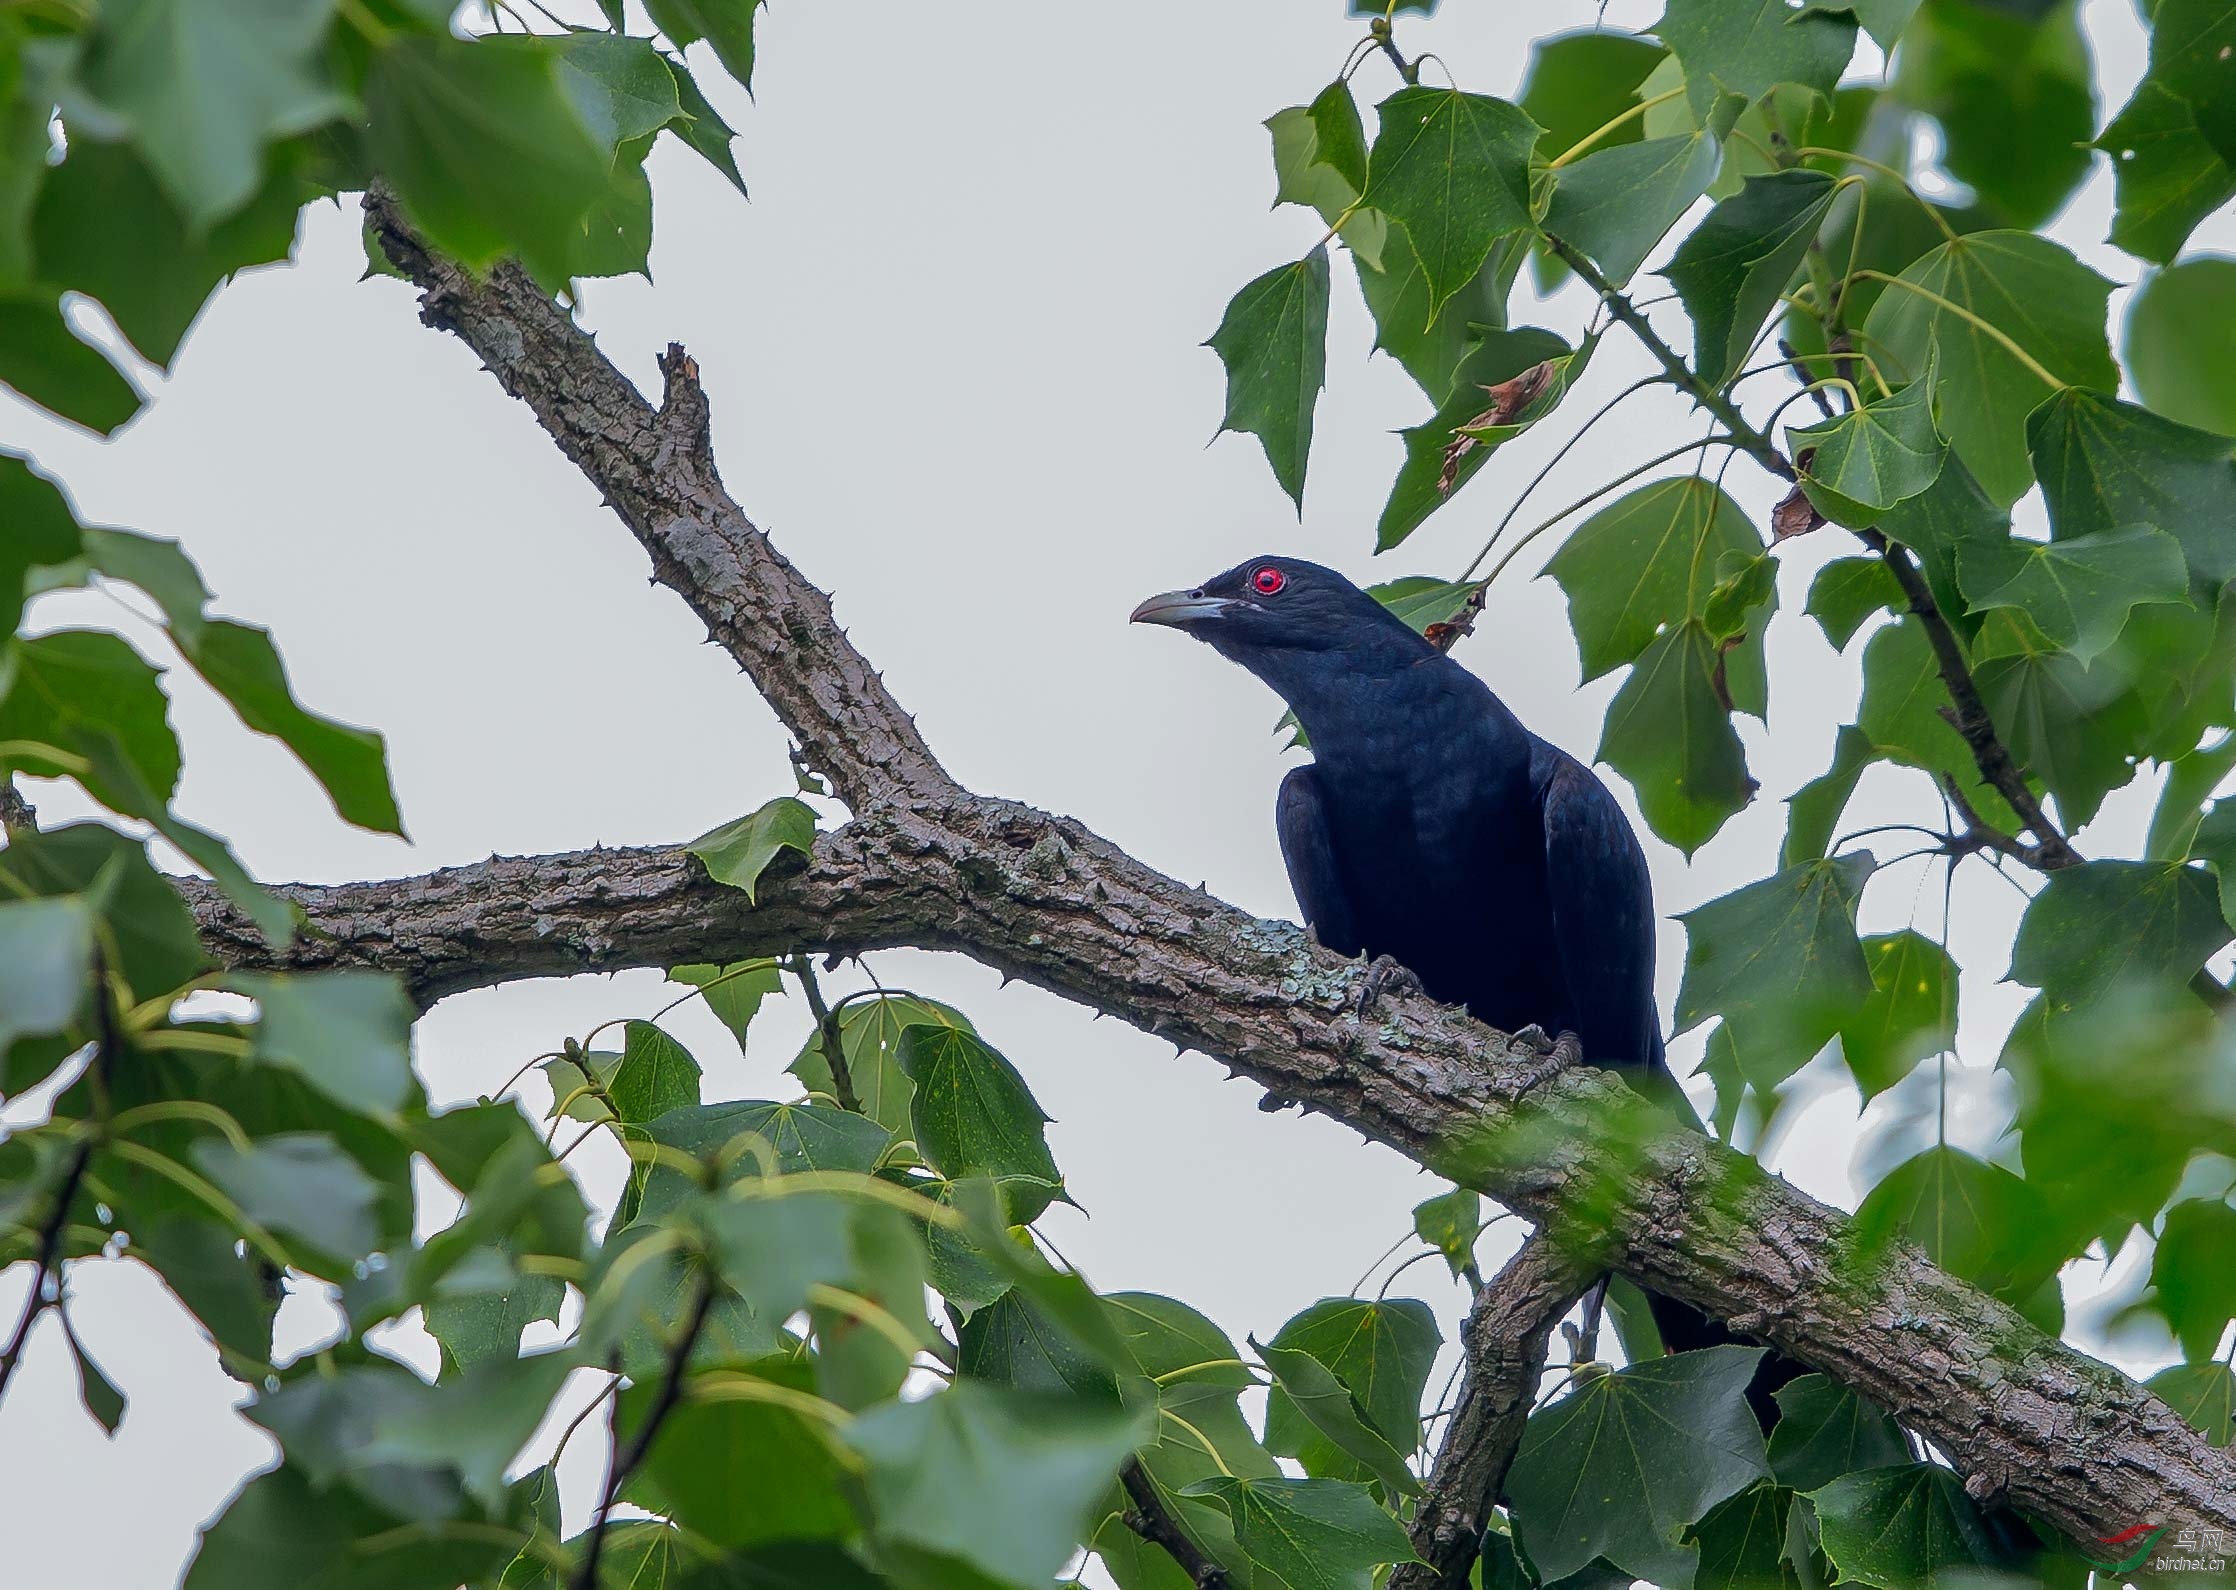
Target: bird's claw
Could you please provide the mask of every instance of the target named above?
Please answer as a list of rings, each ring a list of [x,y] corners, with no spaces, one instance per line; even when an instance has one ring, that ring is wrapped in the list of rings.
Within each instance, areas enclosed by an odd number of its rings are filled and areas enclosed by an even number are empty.
[[[1374,958],[1368,965],[1362,978],[1356,1002],[1356,1014],[1362,1018],[1387,994],[1409,995],[1426,993],[1425,988],[1416,975],[1393,957],[1382,955]]]
[[[1552,1071],[1563,1070],[1582,1063],[1583,1058],[1580,1038],[1574,1031],[1564,1030],[1557,1036],[1549,1035],[1542,1026],[1532,1023],[1510,1034],[1511,1045],[1553,1062]]]

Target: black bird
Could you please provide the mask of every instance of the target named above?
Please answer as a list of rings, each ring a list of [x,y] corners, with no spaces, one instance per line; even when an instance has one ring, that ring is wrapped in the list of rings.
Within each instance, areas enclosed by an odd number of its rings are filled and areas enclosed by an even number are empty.
[[[1156,595],[1133,610],[1132,620],[1183,629],[1261,678],[1291,707],[1316,759],[1287,773],[1276,805],[1279,841],[1298,904],[1319,942],[1345,955],[1392,958],[1431,995],[1505,1031],[1574,1032],[1589,1063],[1617,1069],[1687,1120],[1695,1118],[1668,1068],[1653,995],[1654,915],[1645,857],[1627,818],[1593,771],[1527,729],[1485,684],[1335,570],[1292,558],[1264,556],[1240,564],[1197,588]],[[1652,1312],[1671,1350],[1735,1340],[1729,1331],[1683,1304],[1656,1296]],[[1765,1384],[1791,1375],[1757,1377],[1757,1413],[1775,1414]]]

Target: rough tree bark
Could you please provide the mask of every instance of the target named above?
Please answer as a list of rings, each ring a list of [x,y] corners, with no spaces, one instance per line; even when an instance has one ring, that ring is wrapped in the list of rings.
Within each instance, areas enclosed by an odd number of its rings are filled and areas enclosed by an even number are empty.
[[[1855,1388],[1949,1454],[1979,1498],[2002,1498],[2086,1541],[2145,1522],[2236,1531],[2236,1449],[2216,1451],[2141,1385],[2041,1332],[1908,1249],[1862,1254],[1846,1218],[1701,1135],[1673,1129],[1611,1074],[1554,1068],[1500,1034],[1419,996],[1387,998],[1358,1015],[1359,967],[1314,946],[1298,927],[1255,919],[1158,873],[1072,821],[964,790],[948,777],[876,673],[835,625],[828,600],[780,555],[720,485],[697,370],[677,347],[663,359],[663,400],[654,407],[522,273],[501,266],[484,282],[430,253],[378,196],[367,207],[379,242],[422,290],[422,319],[462,339],[606,497],[671,586],[740,665],[854,813],[853,820],[763,882],[758,905],[710,882],[681,850],[596,851],[490,862],[395,882],[288,888],[310,924],[288,949],[270,950],[212,890],[196,890],[197,911],[214,951],[235,966],[379,966],[402,974],[423,1004],[465,988],[517,978],[813,949],[846,953],[902,944],[956,951],[1224,1062],[1282,1097],[1328,1114],[1542,1223],[1596,1233],[1591,1260],[1698,1306]]]
[[[1418,1561],[1395,1568],[1388,1590],[1467,1590],[1485,1526],[1519,1446],[1545,1368],[1549,1332],[1594,1280],[1594,1270],[1543,1236],[1531,1237],[1478,1294],[1461,1333],[1464,1372],[1460,1393],[1408,1530]]]

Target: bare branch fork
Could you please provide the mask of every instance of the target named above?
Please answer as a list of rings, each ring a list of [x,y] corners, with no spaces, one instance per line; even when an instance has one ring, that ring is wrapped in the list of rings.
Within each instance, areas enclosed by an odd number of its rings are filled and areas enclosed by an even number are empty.
[[[2082,1539],[2111,1535],[2139,1521],[2236,1530],[2236,1451],[2216,1451],[2154,1395],[1904,1249],[1863,1261],[1845,1217],[1699,1134],[1672,1130],[1613,1075],[1582,1069],[1551,1075],[1503,1035],[1419,996],[1387,996],[1361,1019],[1358,966],[1317,947],[1295,926],[1257,920],[1155,871],[1073,821],[963,789],[947,775],[876,673],[834,623],[828,599],[785,560],[720,485],[695,367],[671,347],[655,408],[523,274],[502,266],[483,282],[430,252],[376,196],[367,211],[382,246],[421,288],[423,319],[463,340],[608,499],[670,585],[738,662],[855,816],[762,884],[757,905],[712,883],[681,850],[599,851],[489,862],[401,881],[287,889],[310,924],[288,950],[270,951],[211,890],[194,896],[212,950],[236,966],[378,966],[400,973],[421,1000],[515,978],[796,952],[850,952],[902,944],[959,952],[1204,1054],[1484,1192],[1534,1221],[1573,1224],[1588,1199],[1598,1263],[1693,1304],[1853,1387],[1952,1456],[1978,1496],[2004,1498]],[[1610,1187],[1609,1164],[1635,1167]]]

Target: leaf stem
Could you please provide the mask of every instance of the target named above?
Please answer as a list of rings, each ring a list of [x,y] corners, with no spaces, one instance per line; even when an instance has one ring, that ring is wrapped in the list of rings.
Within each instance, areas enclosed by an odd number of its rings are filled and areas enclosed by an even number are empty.
[[[1825,147],[1804,145],[1796,148],[1791,152],[1799,158],[1827,158],[1862,166],[1886,176],[1898,184],[1933,220],[1949,242],[1956,242],[1960,235],[1948,221],[1940,206],[1934,204],[1919,191],[1909,177],[1898,168],[1852,152]],[[1857,233],[1861,230],[1860,195]]]
[[[800,981],[805,999],[816,1024],[819,1044],[831,1076],[833,1097],[841,1109],[854,1114],[866,1114],[856,1091],[844,1050],[843,1033],[836,1011],[825,1002],[808,956],[796,953],[784,965]]]
[[[1778,478],[1793,481],[1795,472],[1768,435],[1752,426],[1725,393],[1701,379],[1647,321],[1642,313],[1578,249],[1548,232],[1547,244],[1601,298],[1615,318],[1629,328],[1661,365],[1672,381],[1684,390],[1725,427],[1731,441]]]
[[[1691,452],[1719,444],[1738,445],[1736,438],[1718,433],[1712,434],[1656,455],[1593,490],[1534,526],[1517,541],[1483,579],[1482,584],[1487,586],[1493,583],[1518,554],[1540,535],[1616,488],[1661,465]]]
[[[1873,269],[1866,268],[1853,273],[1851,280],[1876,280],[1911,293],[1958,317],[1989,336],[2024,367],[2054,391],[2063,391],[2072,384],[2055,376],[2005,332],[1970,309],[1905,278]]]
[[[1634,119],[1640,118],[1648,111],[1685,93],[1685,87],[1681,85],[1637,103],[1602,125],[1548,163],[1548,169],[1559,170]]]

